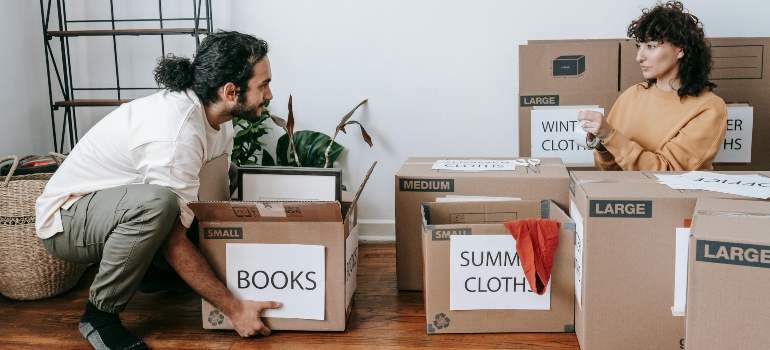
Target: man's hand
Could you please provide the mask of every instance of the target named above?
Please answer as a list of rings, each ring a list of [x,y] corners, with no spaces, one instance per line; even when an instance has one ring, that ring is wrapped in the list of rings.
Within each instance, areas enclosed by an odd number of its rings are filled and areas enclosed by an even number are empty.
[[[235,329],[241,337],[250,337],[260,333],[265,336],[270,334],[271,330],[264,325],[260,317],[262,311],[266,309],[275,309],[281,307],[283,303],[270,301],[266,302],[260,302],[248,300],[240,300],[235,310],[232,315],[228,315]]]
[[[603,114],[595,111],[586,110],[588,111],[580,111],[578,115],[578,121],[585,120],[587,121],[582,125],[582,129],[591,134],[592,134],[602,140],[608,139],[616,131],[607,122]],[[590,136],[589,134],[589,139],[593,139]]]
[[[270,334],[270,330],[261,322],[260,315],[262,310],[279,308],[282,304],[278,302],[259,302],[244,300],[238,300],[214,274],[210,266],[198,249],[190,241],[186,235],[186,229],[178,218],[162,248],[164,257],[183,279],[202,297],[210,302],[230,318],[234,327],[242,337],[249,337],[260,333],[264,335]]]

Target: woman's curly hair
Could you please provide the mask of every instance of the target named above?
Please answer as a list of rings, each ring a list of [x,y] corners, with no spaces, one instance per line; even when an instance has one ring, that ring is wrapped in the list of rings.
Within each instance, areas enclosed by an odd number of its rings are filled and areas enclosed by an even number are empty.
[[[263,40],[250,35],[232,31],[218,31],[207,36],[202,42],[193,60],[183,57],[178,57],[171,54],[158,60],[158,64],[153,73],[158,85],[172,91],[183,91],[191,88],[196,94],[203,104],[207,106],[218,100],[218,89],[231,81],[238,89],[240,102],[245,99],[245,93],[248,89],[248,81],[253,77],[253,67],[265,57],[268,51],[268,44]]]
[[[712,61],[710,44],[705,37],[702,24],[697,17],[687,12],[682,3],[678,1],[670,1],[663,4],[659,4],[652,8],[643,10],[642,16],[629,25],[627,32],[628,38],[635,38],[638,43],[652,41],[667,42],[683,50],[684,55],[679,61],[679,67],[677,75],[682,85],[678,91],[678,95],[683,99],[687,96],[696,96],[706,89],[713,90],[717,85],[709,81],[708,77],[712,67]],[[657,79],[648,79],[648,87],[655,83]]]

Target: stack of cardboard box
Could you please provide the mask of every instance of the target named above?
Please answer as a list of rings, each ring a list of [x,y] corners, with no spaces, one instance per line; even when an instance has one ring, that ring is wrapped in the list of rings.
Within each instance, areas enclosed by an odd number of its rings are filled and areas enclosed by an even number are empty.
[[[687,226],[693,215],[697,201],[704,198],[747,198],[734,195],[702,190],[677,190],[659,183],[654,174],[647,172],[613,172],[577,171],[571,173],[570,195],[571,207],[570,214],[576,225],[575,274],[576,316],[575,324],[578,339],[583,350],[635,348],[656,349],[682,349],[685,336],[685,323],[682,317],[672,315],[671,307],[674,301],[676,229]],[[770,172],[759,172],[761,176],[770,177]]]
[[[531,116],[533,108],[540,106],[597,106],[604,109],[605,115],[609,113],[618,96],[631,86],[645,81],[636,58],[636,42],[628,39],[600,39],[596,40],[533,40],[519,47],[519,155],[532,157],[532,147],[541,147],[532,143],[532,132],[543,129]],[[719,86],[713,91],[728,103],[743,103],[753,107],[753,116],[728,116],[727,134],[720,153],[737,154],[742,156],[718,156],[719,163],[715,164],[715,170],[770,170],[770,148],[751,146],[770,144],[770,135],[752,131],[770,129],[770,101],[766,97],[770,92],[770,78],[764,75],[765,68],[770,68],[770,49],[770,38],[711,38],[713,64],[710,79]],[[568,135],[558,130],[543,131],[553,134],[555,141]],[[540,152],[551,152],[557,157],[559,149],[549,148]],[[743,155],[750,147],[750,163]]]

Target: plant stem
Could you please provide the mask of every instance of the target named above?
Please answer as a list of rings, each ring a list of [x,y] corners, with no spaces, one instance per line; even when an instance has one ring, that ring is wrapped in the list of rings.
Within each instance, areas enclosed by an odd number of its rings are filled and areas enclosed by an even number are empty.
[[[335,132],[328,147],[327,148],[324,154],[325,154],[325,163],[324,168],[327,168],[329,165],[329,153],[339,131],[339,127]]]
[[[298,156],[293,138],[293,134],[289,134],[289,138],[293,153],[298,167],[302,167]],[[328,157],[327,160],[328,162]]]

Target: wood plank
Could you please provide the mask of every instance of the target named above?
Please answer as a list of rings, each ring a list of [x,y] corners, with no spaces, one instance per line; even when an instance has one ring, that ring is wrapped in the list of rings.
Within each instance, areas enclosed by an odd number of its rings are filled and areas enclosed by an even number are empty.
[[[128,36],[151,35],[193,35],[196,29],[192,28],[165,28],[163,29],[127,29],[105,30],[79,30],[57,31],[48,31],[47,34],[53,37],[69,37],[92,36]],[[200,28],[198,30],[198,34],[208,34],[208,30]]]
[[[129,306],[121,315],[124,325],[137,336],[145,340],[152,349],[273,349],[304,348],[338,350],[343,349],[421,349],[425,348],[450,349],[485,348],[514,349],[541,349],[580,350],[575,333],[446,334],[426,335],[422,292],[400,292],[396,289],[394,244],[362,244],[359,251],[358,284],[352,312],[346,332],[319,332],[275,331],[268,337],[241,338],[233,331],[211,331],[202,328],[200,312],[200,298],[193,293],[180,294],[166,293],[145,294],[137,293]],[[71,349],[89,349],[90,345],[79,333],[77,324],[88,297],[88,289],[97,269],[93,267],[88,269],[74,289],[56,297],[35,301],[15,301],[0,296],[0,319],[6,320],[4,330],[0,334],[0,348],[27,349],[54,348],[58,350]]]

